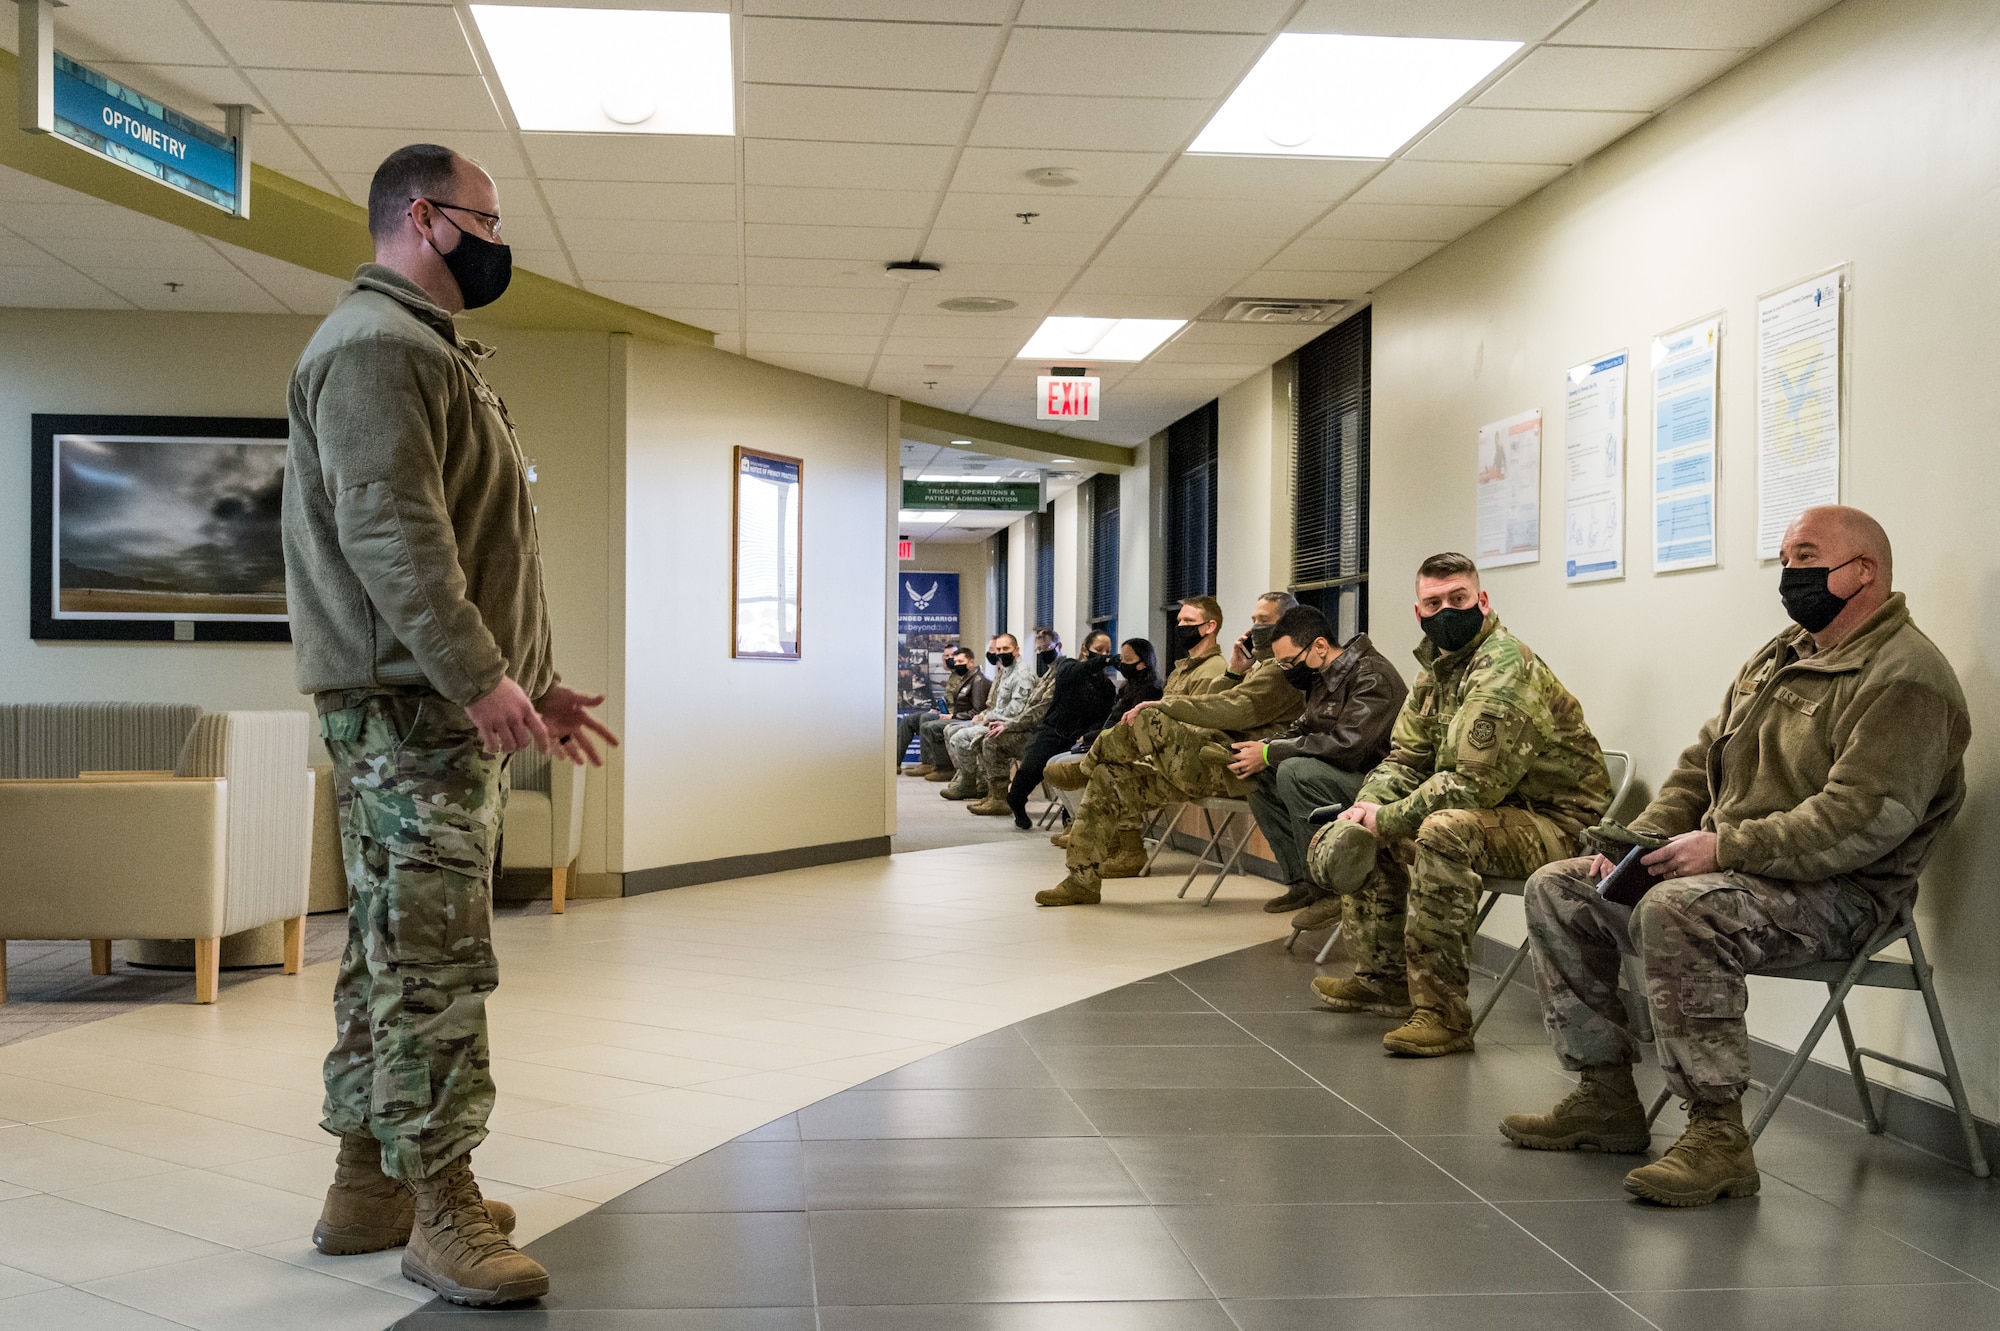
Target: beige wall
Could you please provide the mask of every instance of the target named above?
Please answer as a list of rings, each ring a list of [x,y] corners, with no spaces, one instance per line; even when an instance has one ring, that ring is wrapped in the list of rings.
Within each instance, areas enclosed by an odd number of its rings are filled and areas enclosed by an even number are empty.
[[[895,475],[899,428],[893,399],[708,349],[632,341],[626,373],[627,403],[624,701],[622,868],[628,871],[884,836],[893,828],[885,772],[887,697],[892,681],[889,590],[894,516],[888,480]],[[741,444],[805,459],[802,661],[732,660],[729,588],[732,447]],[[772,802],[779,789],[791,794],[780,811]]]
[[[1973,706],[1972,797],[1927,879],[1921,910],[1976,1109],[1990,1119],[2000,1107],[2000,899],[1991,868],[2000,849],[2000,619],[1992,607],[2000,560],[1988,536],[2000,491],[1992,461],[1989,384],[2000,341],[1989,307],[2000,280],[2000,10],[1988,0],[1848,0],[1589,163],[1377,292],[1374,317],[1373,552],[1375,629],[1391,659],[1407,663],[1406,577],[1422,554],[1472,543],[1474,437],[1479,424],[1534,406],[1544,411],[1541,562],[1488,575],[1495,606],[1573,688],[1605,742],[1633,750],[1642,779],[1655,783],[1718,700],[1734,667],[1785,622],[1776,598],[1777,566],[1754,558],[1754,311],[1758,294],[1852,261],[1850,422],[1843,494],[1883,519],[1897,544],[1897,579],[1917,619],[1957,666]],[[1721,567],[1656,578],[1650,571],[1647,350],[1652,336],[1717,309],[1726,310],[1721,417]],[[1639,367],[1628,410],[1627,578],[1618,582],[1566,588],[1560,566],[1563,373],[1569,365],[1623,346]],[[1871,993],[1855,1001],[1863,1042],[1926,1059],[1930,1042],[1913,996]],[[1787,1046],[1797,1042],[1824,995],[1803,985],[1753,984],[1752,1031]],[[1494,931],[1519,938],[1517,910]]]
[[[1288,587],[1291,573],[1290,422],[1286,392],[1290,375],[1276,367],[1259,372],[1222,395],[1218,404],[1218,440],[1216,594],[1228,618],[1230,639],[1248,624],[1254,599],[1266,591]]]
[[[987,636],[987,546],[984,540],[972,542],[946,542],[916,543],[913,548],[913,559],[900,565],[905,574],[928,571],[957,573],[959,580],[960,640],[973,647],[976,655],[982,657]]]

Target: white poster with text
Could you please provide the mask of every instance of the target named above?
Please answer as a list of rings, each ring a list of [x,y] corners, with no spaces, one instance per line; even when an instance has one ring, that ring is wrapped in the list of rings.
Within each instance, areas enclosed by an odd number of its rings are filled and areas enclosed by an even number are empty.
[[[1571,583],[1616,579],[1624,576],[1624,459],[1628,355],[1622,351],[1573,367],[1567,375],[1565,414],[1565,578]]]
[[[1653,387],[1652,463],[1653,571],[1657,574],[1717,565],[1717,433],[1721,320],[1719,316],[1655,337],[1651,351]]]
[[[1477,452],[1475,563],[1482,569],[1535,562],[1539,557],[1539,501],[1541,434],[1541,412],[1537,408],[1481,427]]]
[[[1757,312],[1758,357],[1757,453],[1758,463],[1757,558],[1778,558],[1785,528],[1804,508],[1838,502],[1841,437],[1840,347],[1842,279],[1836,271],[1760,299]]]

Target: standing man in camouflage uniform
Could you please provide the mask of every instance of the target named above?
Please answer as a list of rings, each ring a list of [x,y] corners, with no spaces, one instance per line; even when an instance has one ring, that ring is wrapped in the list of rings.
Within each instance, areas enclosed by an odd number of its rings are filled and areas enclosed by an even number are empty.
[[[1595,885],[1612,867],[1602,856],[1552,864],[1530,879],[1526,899],[1529,936],[1547,1027],[1564,1067],[1583,1074],[1578,1089],[1547,1114],[1510,1116],[1500,1130],[1517,1145],[1544,1150],[1646,1151],[1651,1135],[1630,1069],[1638,1054],[1617,985],[1621,951],[1641,957],[1661,1070],[1690,1111],[1687,1130],[1661,1158],[1626,1175],[1625,1190],[1657,1204],[1688,1206],[1756,1193],[1761,1183],[1739,1102],[1750,1080],[1746,971],[1852,958],[1915,895],[1919,871],[1965,797],[1963,757],[1971,731],[1966,703],[1951,665],[1912,621],[1903,596],[1893,592],[1891,543],[1878,523],[1857,509],[1829,506],[1805,510],[1790,526],[1781,548],[1780,597],[1795,624],[1753,654],[1632,830],[1670,839],[1642,859],[1658,881],[1630,912],[1597,896]]]
[[[1600,819],[1609,804],[1609,779],[1600,749],[1577,703],[1543,661],[1502,626],[1468,556],[1446,552],[1425,559],[1418,570],[1416,612],[1427,641],[1415,652],[1422,669],[1394,726],[1390,755],[1369,774],[1352,805],[1314,837],[1307,856],[1313,880],[1328,898],[1293,917],[1298,929],[1326,928],[1343,916],[1353,978],[1316,978],[1314,992],[1334,1010],[1408,1017],[1383,1040],[1394,1055],[1435,1056],[1472,1050],[1467,955],[1482,874],[1522,879],[1543,865],[1575,854],[1580,832]]]
[[[478,368],[490,351],[458,336],[452,315],[496,300],[511,275],[493,180],[446,147],[415,144],[386,158],[372,180],[368,218],[377,254],[305,349],[289,388],[290,439],[282,525],[299,687],[314,696],[335,774],[350,895],[349,936],[335,990],[336,1043],[325,1063],[324,1127],[341,1138],[336,1172],[314,1239],[330,1255],[407,1245],[402,1274],[456,1302],[482,1305],[532,1299],[548,1291],[547,1272],[508,1240],[512,1211],[482,1199],[468,1165],[494,1102],[484,1005],[498,978],[491,938],[491,885],[502,810],[504,756],[531,746],[576,761],[600,761],[591,735],[617,742],[588,710],[603,702],[557,682],[526,468],[504,407]]]
[[[1065,851],[1069,873],[1057,887],[1036,894],[1042,906],[1099,904],[1102,878],[1135,877],[1146,863],[1140,828],[1146,812],[1176,803],[1211,796],[1242,797],[1255,787],[1231,774],[1235,741],[1264,739],[1283,730],[1299,715],[1305,699],[1272,660],[1268,644],[1253,656],[1242,644],[1231,662],[1223,689],[1204,693],[1187,691],[1144,704],[1101,733],[1083,764],[1087,786]],[[1272,626],[1281,615],[1276,600],[1260,598],[1252,616],[1254,624]],[[1220,612],[1211,621],[1219,632]]]

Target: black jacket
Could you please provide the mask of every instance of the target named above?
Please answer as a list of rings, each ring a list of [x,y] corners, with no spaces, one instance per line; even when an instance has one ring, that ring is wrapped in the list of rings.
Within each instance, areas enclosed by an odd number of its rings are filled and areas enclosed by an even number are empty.
[[[1159,700],[1163,695],[1163,688],[1156,672],[1139,679],[1122,678],[1108,712],[1094,728],[1100,731],[1118,723],[1126,713],[1143,702]]]
[[[1364,635],[1357,635],[1309,687],[1303,712],[1287,731],[1269,741],[1266,754],[1271,767],[1292,757],[1312,757],[1349,772],[1367,773],[1388,754],[1393,725],[1409,692],[1399,673]]]
[[[1114,688],[1103,669],[1073,657],[1065,657],[1055,663],[1050,705],[1042,721],[1043,731],[1066,746],[1099,726],[1114,697]]]

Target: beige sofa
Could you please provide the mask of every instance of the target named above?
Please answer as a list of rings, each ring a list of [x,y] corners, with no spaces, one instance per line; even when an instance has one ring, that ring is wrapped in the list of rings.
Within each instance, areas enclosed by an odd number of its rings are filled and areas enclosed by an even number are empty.
[[[510,786],[503,824],[502,867],[504,871],[545,869],[551,872],[552,913],[564,913],[570,877],[580,851],[587,770],[566,761],[553,761],[529,748],[512,756],[507,769]]]
[[[295,974],[302,962],[314,794],[307,716],[301,711],[211,713],[135,704],[0,707],[0,749],[11,738],[12,753],[0,757],[0,885],[0,939],[91,939],[95,970],[108,972],[111,939],[192,939],[198,1004],[215,1001],[222,937],[276,922],[285,922],[285,969]],[[159,753],[181,723],[191,724],[168,771],[159,770]],[[5,998],[4,948],[0,948],[0,1002]]]

